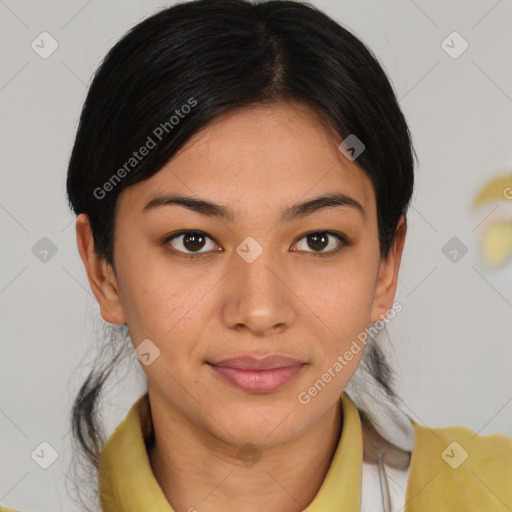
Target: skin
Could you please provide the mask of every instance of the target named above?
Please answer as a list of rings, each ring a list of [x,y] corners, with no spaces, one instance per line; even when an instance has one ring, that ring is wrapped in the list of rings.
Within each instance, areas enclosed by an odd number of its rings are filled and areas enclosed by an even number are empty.
[[[126,189],[119,196],[116,211],[114,257],[116,271],[96,254],[87,215],[81,213],[76,222],[78,248],[104,321],[115,324],[127,323],[134,348],[148,337],[160,350],[160,354],[148,367],[140,363],[147,380],[156,440],[147,453],[155,476],[173,509],[186,511],[194,507],[202,512],[227,510],[296,512],[305,508],[314,499],[328,471],[342,428],[341,394],[360,361],[362,350],[305,406],[296,397],[317,381],[370,323],[380,320],[393,305],[406,228],[403,217],[395,243],[387,258],[380,259],[375,195],[370,178],[336,148],[341,140],[323,126],[308,107],[291,103],[278,103],[224,114],[198,133],[153,177]],[[220,379],[206,362],[250,353],[286,355],[308,363],[295,379],[273,393],[248,393]],[[162,206],[143,213],[143,206],[154,197],[173,192],[207,200],[233,208],[235,221],[210,217],[179,205]],[[293,221],[278,221],[282,207],[340,191],[361,202],[366,215],[346,206],[325,208]],[[186,228],[204,231],[210,238],[196,250],[204,255],[190,260],[171,250],[192,253],[193,246],[183,244],[184,236],[165,243],[163,238]],[[346,235],[352,243],[336,254],[327,254],[342,244],[333,236],[323,251],[304,235],[312,231],[334,231]],[[247,263],[235,250],[248,235],[254,238],[264,251],[253,263]],[[249,466],[236,454],[249,443],[260,460]]]

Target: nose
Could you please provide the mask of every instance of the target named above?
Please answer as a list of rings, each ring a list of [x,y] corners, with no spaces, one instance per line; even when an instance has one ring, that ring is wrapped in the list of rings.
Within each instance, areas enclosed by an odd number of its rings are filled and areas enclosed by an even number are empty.
[[[247,329],[252,335],[262,337],[280,333],[292,325],[295,315],[293,300],[294,294],[287,280],[287,274],[272,255],[270,250],[264,249],[260,255],[252,262],[247,261],[236,252],[233,256],[232,267],[228,277],[229,282],[223,307],[223,320],[228,327],[240,331]]]

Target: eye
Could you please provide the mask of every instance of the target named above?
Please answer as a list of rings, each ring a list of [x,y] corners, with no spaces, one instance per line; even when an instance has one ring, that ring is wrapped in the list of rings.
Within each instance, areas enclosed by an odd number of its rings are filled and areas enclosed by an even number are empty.
[[[188,258],[199,257],[209,252],[223,250],[206,233],[196,230],[189,230],[176,233],[165,238],[163,242],[164,245],[171,245],[172,251]],[[310,251],[304,248],[292,249],[296,251],[310,252],[312,256],[327,256],[335,254],[342,250],[343,247],[351,244],[345,235],[336,232],[324,231],[315,231],[303,235],[299,240],[298,244],[305,239],[308,247],[314,250]],[[337,240],[337,245],[333,240]]]
[[[318,256],[337,254],[345,246],[351,245],[347,238],[343,234],[329,231],[316,231],[314,232],[308,233],[301,238],[298,243],[302,240],[306,240],[306,245],[314,250],[312,251],[304,250],[307,252],[312,252],[312,255],[320,255]],[[331,239],[333,238],[337,240],[339,244],[337,244]]]
[[[200,231],[183,231],[167,237],[164,241],[164,245],[170,244],[174,252],[182,253],[183,256],[192,258],[204,254],[213,250],[219,246],[207,235]],[[200,250],[206,248],[205,252]],[[208,241],[210,242],[210,246],[208,246]]]

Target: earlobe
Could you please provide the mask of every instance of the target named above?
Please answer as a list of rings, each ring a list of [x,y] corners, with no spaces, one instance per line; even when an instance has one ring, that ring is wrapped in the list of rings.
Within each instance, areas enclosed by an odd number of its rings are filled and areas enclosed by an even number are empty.
[[[86,271],[90,287],[98,302],[100,307],[100,313],[102,317],[106,322],[114,324],[125,324],[125,319],[120,299],[118,285],[113,271],[110,265],[106,262],[105,258],[99,256],[96,252],[91,227],[87,214],[80,214],[76,221],[76,232],[78,249]]]
[[[387,311],[392,308],[398,281],[398,273],[404,246],[407,226],[403,215],[398,222],[396,237],[392,246],[386,259],[380,261],[378,278],[375,290],[371,316],[371,322],[376,322],[383,319],[386,315]]]
[[[113,315],[102,306],[100,304],[100,313],[103,319],[107,322],[113,324],[124,324],[124,322],[120,321]]]

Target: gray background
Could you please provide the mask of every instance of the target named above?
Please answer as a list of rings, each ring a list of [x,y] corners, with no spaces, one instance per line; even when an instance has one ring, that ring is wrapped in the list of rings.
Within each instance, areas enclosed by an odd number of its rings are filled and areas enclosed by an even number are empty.
[[[404,306],[388,328],[397,368],[398,387],[407,412],[417,421],[432,427],[462,424],[481,434],[501,433],[512,437],[512,261],[498,270],[485,267],[480,256],[479,241],[487,225],[497,219],[512,219],[512,201],[503,199],[472,211],[471,204],[482,185],[493,177],[511,170],[512,112],[512,4],[511,0],[443,1],[316,0],[312,2],[354,32],[370,46],[390,76],[411,129],[420,162],[396,300]],[[77,510],[66,495],[70,446],[68,415],[73,398],[86,373],[102,323],[76,247],[74,219],[65,202],[66,167],[90,77],[107,50],[133,25],[168,3],[160,1],[49,1],[0,0],[2,63],[0,74],[1,158],[0,220],[2,232],[0,255],[1,372],[0,423],[1,433],[0,502],[27,511]],[[132,359],[132,372],[105,396],[105,406],[109,411],[107,426],[109,433],[144,389],[140,371]],[[45,30],[59,43],[56,52],[43,60],[30,45]],[[48,469],[42,469],[30,455],[45,440],[60,454]],[[455,30],[470,44],[457,59],[448,55],[440,43]],[[455,264],[441,250],[455,236],[469,251]],[[51,240],[58,251],[44,263],[31,250],[44,236]],[[461,48],[460,41],[454,40],[452,52]]]

